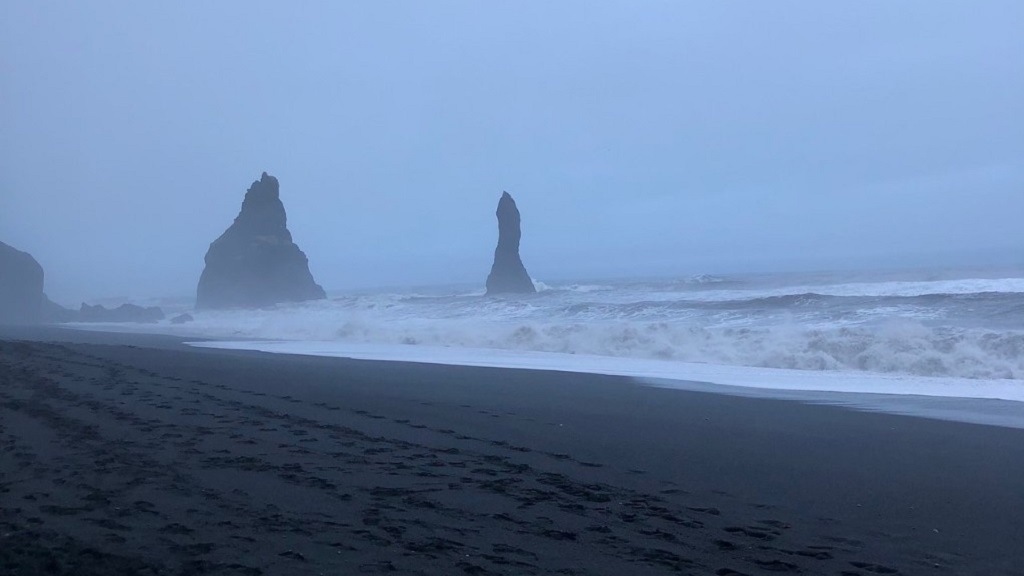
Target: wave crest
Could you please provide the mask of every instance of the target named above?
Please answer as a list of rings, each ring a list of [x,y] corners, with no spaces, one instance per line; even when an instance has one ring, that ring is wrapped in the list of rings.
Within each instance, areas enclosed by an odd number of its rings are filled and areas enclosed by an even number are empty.
[[[836,370],[979,379],[1024,379],[1024,333],[928,327],[906,321],[873,328],[854,327],[807,330],[794,327],[758,328],[717,328],[685,327],[670,323],[524,323],[486,326],[456,322],[407,323],[391,327],[369,325],[364,322],[352,321],[344,324],[333,336],[340,340],[363,343],[420,345],[599,355],[762,367],[822,371]]]

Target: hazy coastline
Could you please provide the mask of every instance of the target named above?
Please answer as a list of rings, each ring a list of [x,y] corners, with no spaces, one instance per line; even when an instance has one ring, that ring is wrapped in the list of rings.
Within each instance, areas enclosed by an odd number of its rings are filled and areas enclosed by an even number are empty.
[[[0,2],[0,444],[0,576],[311,576],[362,574],[501,576],[768,576],[1021,576],[1024,552],[1024,141],[1023,2],[592,2],[260,2]]]

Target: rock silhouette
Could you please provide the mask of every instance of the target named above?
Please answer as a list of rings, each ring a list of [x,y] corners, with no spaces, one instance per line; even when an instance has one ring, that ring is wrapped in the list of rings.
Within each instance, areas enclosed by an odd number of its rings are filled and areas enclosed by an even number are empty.
[[[507,293],[534,293],[536,289],[522,262],[519,252],[521,237],[521,216],[514,200],[507,192],[503,192],[496,211],[498,221],[499,237],[492,268],[486,283],[487,295]]]
[[[120,305],[116,308],[108,309],[101,305],[91,306],[83,302],[75,320],[81,322],[115,322],[154,323],[164,319],[165,315],[159,307],[142,307],[128,303]]]
[[[44,273],[42,267],[30,254],[18,250],[0,241],[0,324],[34,324],[40,322],[44,298],[43,293]]]
[[[78,311],[66,308],[52,301],[44,294],[42,309],[42,322],[47,323],[59,323],[74,322],[78,320],[79,316]]]
[[[277,179],[264,172],[259,181],[254,182],[245,195],[241,210],[231,226],[211,245],[205,257],[205,267],[198,285],[196,309],[223,308],[256,308],[280,303],[321,299],[326,297],[324,290],[316,284],[309,270],[307,257],[293,241],[288,229],[285,208],[279,197],[279,184]]]

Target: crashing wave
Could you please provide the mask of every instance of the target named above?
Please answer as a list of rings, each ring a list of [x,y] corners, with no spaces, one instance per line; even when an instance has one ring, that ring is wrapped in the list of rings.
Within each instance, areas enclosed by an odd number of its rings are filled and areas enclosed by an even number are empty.
[[[203,337],[346,342],[351,343],[559,353],[813,371],[851,371],[918,376],[1024,380],[1024,279],[1014,278],[815,285],[795,281],[788,287],[769,286],[722,290],[717,278],[704,278],[716,288],[670,288],[668,283],[538,285],[542,294],[492,299],[469,291],[444,294],[364,294],[254,311],[201,311],[189,325],[160,327],[170,333]]]

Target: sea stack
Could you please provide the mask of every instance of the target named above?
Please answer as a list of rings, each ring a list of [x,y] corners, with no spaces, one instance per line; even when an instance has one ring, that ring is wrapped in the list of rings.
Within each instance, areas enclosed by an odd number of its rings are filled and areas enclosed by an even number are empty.
[[[513,198],[507,192],[503,192],[496,211],[498,221],[499,237],[492,268],[486,283],[487,295],[510,293],[534,293],[536,289],[522,262],[519,252],[521,236],[521,220],[520,213]]]
[[[0,324],[35,324],[40,322],[44,297],[43,293],[44,273],[39,263],[29,254],[18,250],[0,241]]]
[[[307,257],[293,241],[288,229],[285,208],[279,197],[279,181],[264,171],[260,180],[253,183],[246,193],[240,212],[232,224],[210,247],[205,257],[205,267],[198,284],[196,309],[235,308],[257,308],[284,302],[295,302],[326,298],[324,290],[315,282],[309,269]]]

